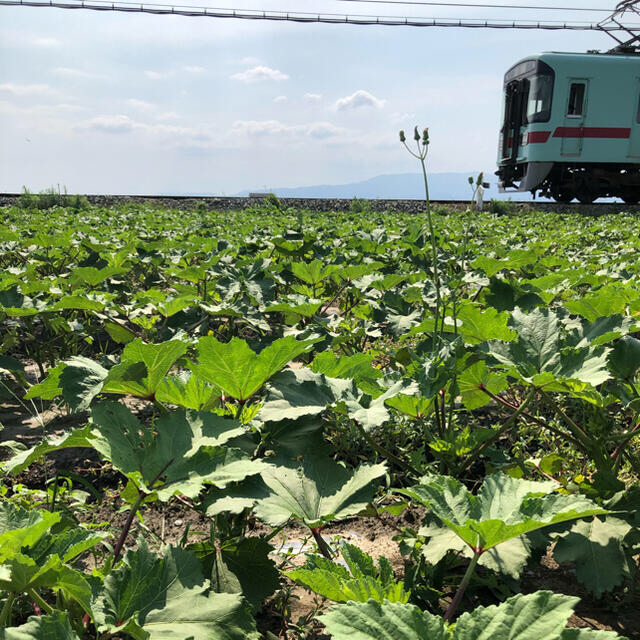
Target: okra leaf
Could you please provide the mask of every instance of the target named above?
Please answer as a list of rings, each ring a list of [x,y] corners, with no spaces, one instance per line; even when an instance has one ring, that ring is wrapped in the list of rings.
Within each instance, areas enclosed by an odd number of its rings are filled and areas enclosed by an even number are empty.
[[[280,526],[293,517],[302,521],[309,527],[316,527],[333,520],[339,520],[358,514],[373,498],[387,470],[383,464],[370,465],[362,464],[353,472],[346,469],[329,458],[305,458],[303,466],[298,468],[284,467],[274,467],[262,473],[262,479],[271,491],[271,495],[257,503],[255,510],[256,516],[271,526]]]
[[[355,602],[334,606],[326,613],[318,617],[332,637],[355,640],[451,640],[451,634],[440,617],[421,610],[416,605],[388,602],[382,603],[371,600],[365,603]]]
[[[52,614],[43,616],[32,616],[28,618],[27,622],[17,627],[11,627],[0,630],[0,640],[80,640],[79,636],[73,631],[70,622],[66,613],[61,611],[56,611]]]
[[[209,583],[202,575],[201,563],[195,554],[187,550],[169,546],[163,548],[161,556],[157,556],[149,550],[144,540],[139,539],[137,551],[128,550],[122,563],[105,578],[103,588],[93,603],[94,618],[99,632],[118,633],[125,631],[137,640],[159,640],[169,637],[192,638],[196,640],[243,640],[257,637],[255,625],[247,604],[240,594],[218,594],[209,592]]]
[[[537,482],[515,479],[501,473],[486,478],[477,495],[472,495],[460,481],[447,476],[425,476],[419,485],[399,492],[426,505],[442,523],[457,534],[472,550],[482,553],[499,544],[529,532],[551,525],[607,512],[582,496],[576,495],[563,495],[550,493],[557,485],[551,481]]]
[[[623,539],[631,529],[631,525],[619,519],[608,517],[604,519],[594,517],[592,519],[576,522],[569,533],[558,541],[554,548],[554,559],[559,562],[576,562],[576,576],[579,582],[584,585],[598,598],[621,583],[625,575],[625,556],[622,544]]]
[[[254,352],[244,340],[233,338],[229,343],[223,343],[212,337],[201,338],[198,344],[198,364],[191,367],[194,373],[203,379],[220,388],[228,395],[244,402],[262,388],[265,383],[292,360],[310,349],[317,339],[299,341],[291,335],[275,341],[259,353]]]

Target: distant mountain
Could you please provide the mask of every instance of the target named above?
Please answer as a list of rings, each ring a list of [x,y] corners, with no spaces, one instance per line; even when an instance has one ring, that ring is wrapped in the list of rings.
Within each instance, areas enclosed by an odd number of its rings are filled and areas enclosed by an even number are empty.
[[[380,175],[364,181],[339,185],[316,185],[301,187],[287,187],[269,188],[266,190],[280,197],[315,198],[351,198],[355,197],[370,199],[424,199],[424,187],[422,174],[415,174],[394,174]],[[470,199],[472,191],[467,179],[471,175],[476,177],[478,172],[471,173],[435,173],[429,175],[429,187],[431,200],[463,200]],[[497,186],[497,176],[485,172],[485,181],[490,183],[490,188],[485,190],[485,200],[496,199],[531,200],[530,193],[499,194]],[[246,196],[254,192],[265,192],[265,187],[239,192],[236,196]]]

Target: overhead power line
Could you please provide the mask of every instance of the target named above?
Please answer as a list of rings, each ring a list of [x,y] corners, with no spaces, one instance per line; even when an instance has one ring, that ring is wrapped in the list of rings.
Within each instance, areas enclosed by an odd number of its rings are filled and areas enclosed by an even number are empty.
[[[435,2],[416,0],[336,0],[342,2],[394,5],[411,6],[437,6],[457,8],[462,8],[505,9],[528,10],[553,10],[583,12],[596,12],[611,13],[610,9],[578,7],[549,6],[529,5],[512,5],[508,4],[502,5],[481,4],[477,3],[441,2]]]
[[[146,4],[122,1],[96,0],[0,0],[0,6],[48,7],[66,9],[78,9],[161,15],[176,15],[194,17],[282,21],[307,23],[395,26],[474,28],[541,30],[608,31],[618,31],[627,29],[615,23],[605,27],[593,23],[572,21],[547,21],[499,20],[440,18],[435,19],[419,17],[350,15],[342,14],[314,14],[302,12],[285,12],[229,9],[150,3]]]

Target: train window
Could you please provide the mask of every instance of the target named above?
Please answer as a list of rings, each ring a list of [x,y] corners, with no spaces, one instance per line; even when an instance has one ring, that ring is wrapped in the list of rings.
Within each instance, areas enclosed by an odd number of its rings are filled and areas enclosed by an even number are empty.
[[[584,100],[585,92],[585,83],[572,83],[570,87],[570,92],[567,113],[568,116],[573,116],[578,117],[583,115]]]
[[[530,80],[527,104],[526,118],[525,123],[545,122],[549,121],[551,113],[551,106],[553,90],[553,76],[545,74],[532,77]]]

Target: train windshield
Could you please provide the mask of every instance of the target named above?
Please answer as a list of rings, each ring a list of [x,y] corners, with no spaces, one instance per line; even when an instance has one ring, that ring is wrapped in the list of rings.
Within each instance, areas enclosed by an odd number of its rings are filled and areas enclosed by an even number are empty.
[[[549,121],[551,113],[551,106],[553,90],[553,75],[545,73],[533,76],[528,79],[528,95],[526,117],[526,123],[532,123],[545,122]]]

